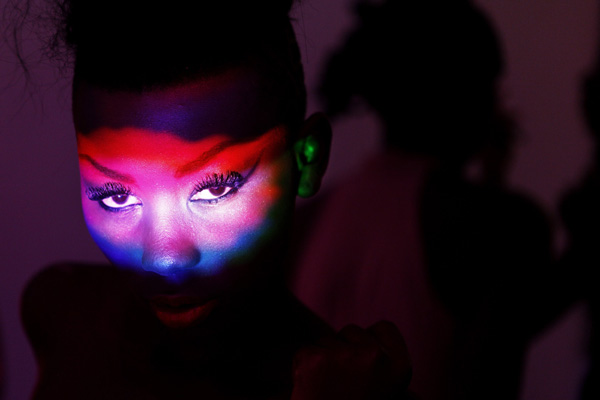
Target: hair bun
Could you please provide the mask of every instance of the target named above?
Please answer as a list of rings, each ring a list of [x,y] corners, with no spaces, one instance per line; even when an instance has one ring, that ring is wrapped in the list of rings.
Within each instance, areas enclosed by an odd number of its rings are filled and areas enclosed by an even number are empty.
[[[289,21],[288,14],[294,0],[262,0],[258,1],[236,0],[201,0],[192,2],[187,0],[170,0],[166,2],[148,2],[144,0],[61,0],[59,10],[63,23],[62,34],[64,42],[75,51],[90,44],[95,48],[105,46],[127,46],[133,48],[158,42],[168,42],[171,46],[188,45],[192,39],[201,48],[209,42],[216,43],[220,42],[224,46],[256,40],[276,27]]]

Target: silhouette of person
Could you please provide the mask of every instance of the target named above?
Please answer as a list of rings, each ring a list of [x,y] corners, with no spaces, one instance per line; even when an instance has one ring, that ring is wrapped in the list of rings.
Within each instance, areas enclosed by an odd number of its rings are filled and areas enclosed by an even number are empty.
[[[597,246],[600,240],[598,229],[600,222],[600,214],[598,208],[600,197],[599,153],[600,137],[600,116],[598,112],[600,104],[600,63],[596,62],[596,66],[583,83],[584,98],[583,105],[585,117],[594,141],[594,156],[593,163],[579,185],[566,194],[561,203],[561,213],[569,238],[567,249],[561,256],[559,266],[560,271],[559,294],[555,300],[557,307],[565,308],[582,299],[586,302],[590,325],[588,352],[589,364],[587,374],[580,391],[580,400],[596,399],[600,394],[600,368],[599,364],[600,356],[600,330],[598,326],[600,319],[600,297],[596,288],[595,271],[600,261],[600,253]]]
[[[410,366],[402,338],[396,327],[383,321],[366,329],[350,326],[336,333],[286,291],[283,276],[295,197],[315,195],[327,162],[331,130],[322,113],[305,118],[306,96],[298,48],[288,15],[292,1],[168,2],[67,0],[56,3],[57,39],[71,51],[74,68],[72,99],[81,182],[82,209],[90,234],[113,265],[85,265],[70,261],[48,267],[29,282],[22,299],[22,319],[40,368],[33,399],[311,399],[383,399],[404,394],[410,378]]]
[[[327,66],[322,87],[327,111],[333,116],[354,110],[356,104],[364,103],[382,120],[386,147],[356,172],[302,211],[319,217],[302,219],[303,242],[291,283],[298,297],[336,328],[351,322],[366,326],[380,319],[390,320],[402,330],[415,368],[411,388],[424,399],[517,398],[523,356],[530,339],[546,324],[544,306],[536,299],[536,282],[552,260],[550,232],[544,215],[533,202],[504,188],[504,175],[513,138],[512,123],[497,96],[498,79],[503,68],[499,44],[486,18],[467,1],[425,3],[386,1],[378,5],[360,4],[357,8],[360,23]]]

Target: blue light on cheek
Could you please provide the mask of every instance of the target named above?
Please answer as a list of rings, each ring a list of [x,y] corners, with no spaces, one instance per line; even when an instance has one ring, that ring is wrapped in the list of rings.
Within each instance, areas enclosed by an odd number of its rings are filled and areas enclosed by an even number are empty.
[[[142,254],[142,249],[136,248],[132,246],[122,247],[118,247],[105,238],[101,233],[88,226],[91,237],[108,259],[117,267],[129,269],[135,269],[139,267]]]
[[[265,224],[262,228],[250,231],[241,235],[233,246],[226,248],[209,249],[209,248],[200,249],[201,257],[201,261],[197,266],[186,271],[176,269],[163,271],[161,275],[168,277],[173,277],[178,279],[182,279],[182,272],[186,275],[201,275],[208,276],[215,275],[227,268],[232,266],[232,262],[236,264],[242,264],[254,255],[260,245],[269,224]],[[142,262],[143,248],[134,246],[117,246],[108,239],[100,232],[89,226],[88,229],[92,238],[111,263],[120,268],[143,271]]]
[[[203,258],[201,265],[203,270],[212,274],[216,274],[224,268],[232,266],[231,264],[239,265],[249,262],[261,249],[262,244],[267,240],[272,229],[272,224],[268,221],[264,221],[263,225],[259,228],[244,233],[239,236],[235,244],[229,248],[218,251],[209,252]]]
[[[195,275],[205,275],[209,276],[218,274],[226,268],[233,267],[232,263],[238,264],[243,262],[252,256],[262,235],[263,229],[243,233],[238,239],[234,245],[228,248],[214,249],[205,248],[200,250],[201,256],[201,261],[195,270],[190,272]]]

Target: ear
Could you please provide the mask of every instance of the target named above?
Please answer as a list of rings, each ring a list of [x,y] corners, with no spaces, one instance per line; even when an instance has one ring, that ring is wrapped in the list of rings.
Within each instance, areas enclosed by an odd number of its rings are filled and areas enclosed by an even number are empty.
[[[321,113],[315,113],[306,120],[300,130],[298,139],[294,145],[294,151],[297,163],[298,174],[297,192],[298,196],[306,198],[312,196],[318,192],[320,185],[328,164],[331,143],[332,131],[331,126],[325,114]]]

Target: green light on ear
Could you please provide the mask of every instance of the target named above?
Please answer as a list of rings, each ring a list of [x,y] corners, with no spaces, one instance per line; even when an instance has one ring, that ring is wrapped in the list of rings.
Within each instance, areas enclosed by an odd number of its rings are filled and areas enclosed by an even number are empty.
[[[300,140],[294,144],[294,150],[297,166],[298,169],[301,170],[304,164],[301,156],[304,145],[304,141]]]
[[[304,169],[301,176],[298,188],[298,196],[305,198],[313,196],[318,190],[320,184],[319,181],[319,177],[314,175],[318,173],[313,167],[309,167]]]
[[[305,166],[313,163],[317,161],[319,152],[319,143],[314,137],[308,137],[303,140],[296,142],[294,146],[294,151],[296,155],[296,159],[298,168],[301,169]]]
[[[306,161],[309,164],[316,161],[318,155],[319,149],[319,145],[317,140],[312,137],[308,137],[305,141],[303,149],[303,154]]]

